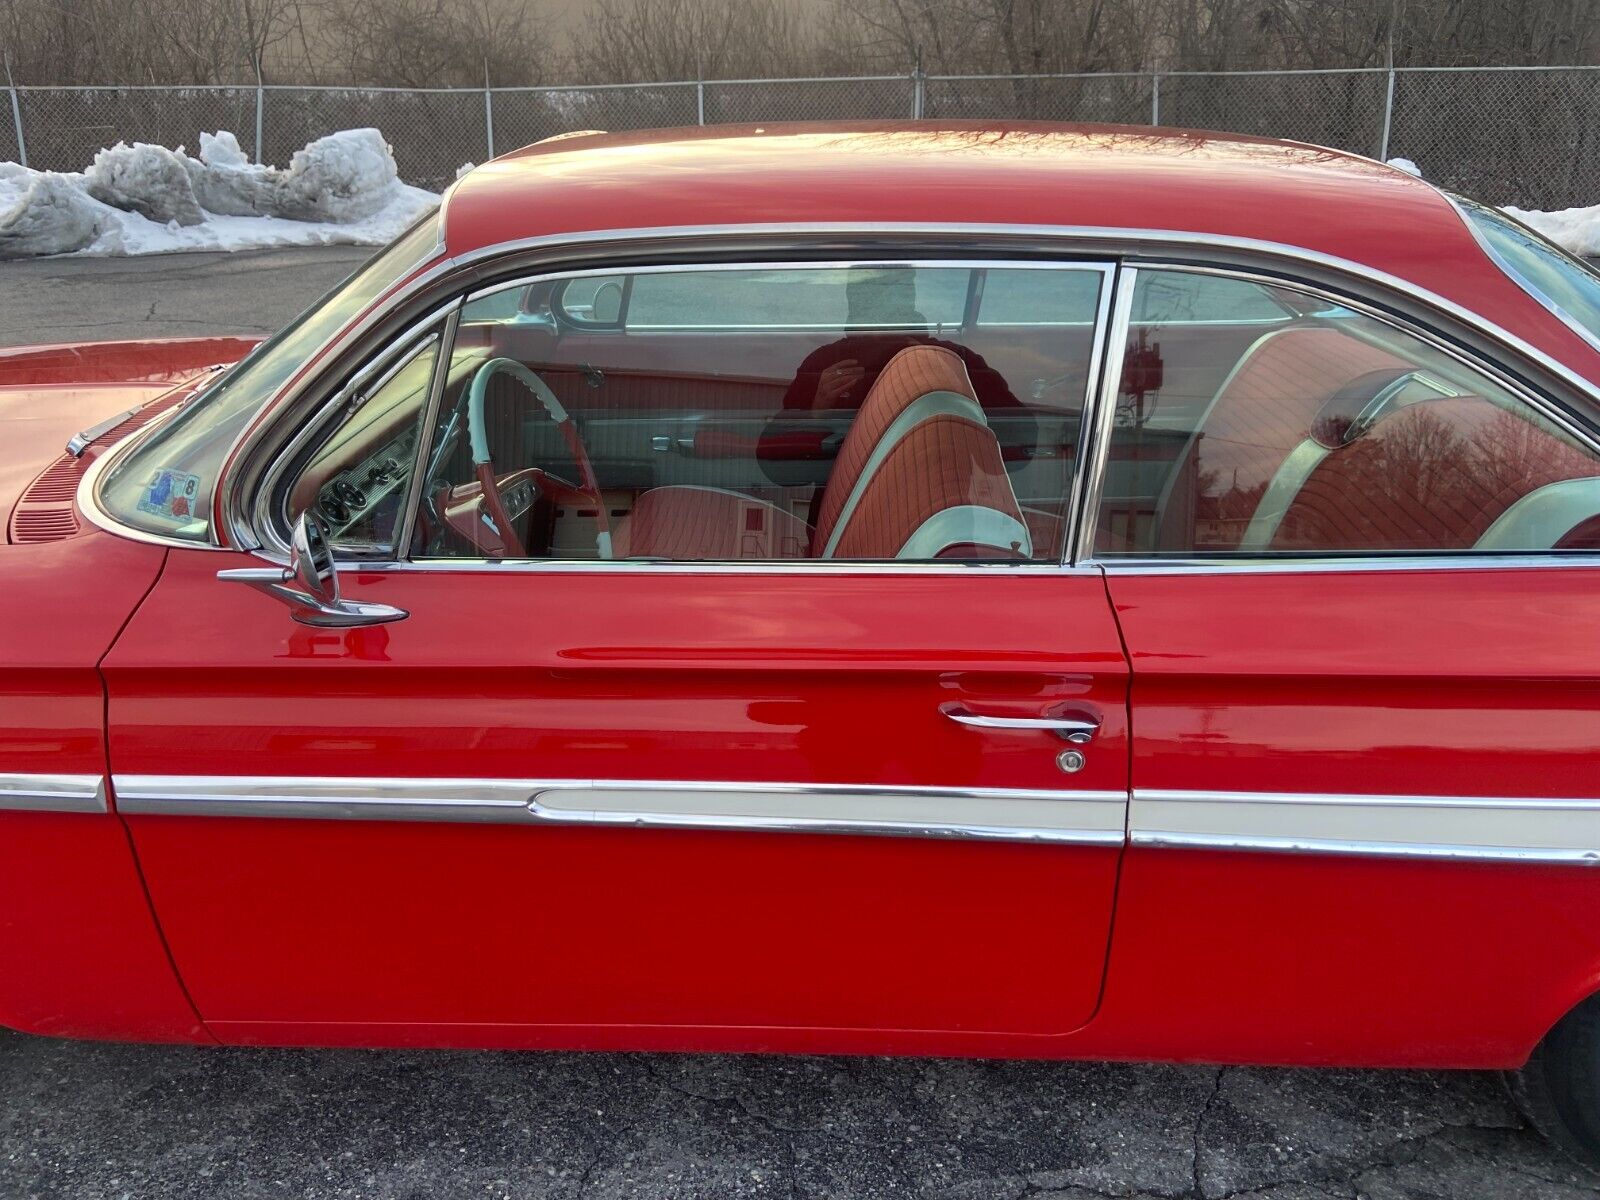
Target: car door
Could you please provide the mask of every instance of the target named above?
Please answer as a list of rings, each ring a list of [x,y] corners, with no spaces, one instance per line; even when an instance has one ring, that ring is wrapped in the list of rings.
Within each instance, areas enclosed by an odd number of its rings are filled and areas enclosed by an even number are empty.
[[[201,1015],[225,1041],[946,1049],[1069,1032],[1091,1017],[1102,981],[1127,800],[1127,667],[1099,572],[1065,567],[1045,532],[1025,560],[965,561],[602,561],[582,500],[506,502],[533,553],[495,562],[443,519],[474,485],[451,463],[468,376],[513,347],[517,323],[468,305],[461,318],[395,348],[344,400],[309,485],[336,537],[345,599],[404,610],[403,620],[341,630],[297,625],[284,605],[217,572],[260,562],[246,555],[178,549],[106,661],[113,783],[173,956]],[[983,484],[1052,508],[1025,519],[1060,534],[1075,481],[1058,470],[1082,415],[1083,396],[1038,414],[1042,474],[1017,468]],[[522,392],[488,425],[505,498],[517,467],[560,452],[546,415]],[[1104,269],[1074,265],[1092,284],[1072,289],[1073,321],[1039,319],[1034,335],[1093,357],[1107,301]],[[638,497],[597,452],[592,463],[619,526]],[[325,501],[371,477],[361,512],[332,520]],[[741,497],[746,512],[808,507],[776,485],[771,501]],[[407,475],[426,475],[409,502],[422,513],[413,542],[404,520]],[[705,333],[705,356],[736,361],[737,339]]]
[[[1581,867],[1600,858],[1600,558],[1600,460],[1589,432],[1546,400],[1396,324],[1284,288],[1260,286],[1303,314],[1229,347],[1221,374],[1200,347],[1163,337],[1162,320],[1115,335],[1130,348],[1166,344],[1165,379],[1222,379],[1216,384],[1121,396],[1095,543],[1131,658],[1134,737],[1130,836],[1106,1006],[1131,1053],[1229,1054],[1270,1061],[1512,1066],[1559,1014],[1596,985],[1600,877]],[[1127,295],[1133,317],[1165,290],[1207,288],[1216,277],[1142,268]]]

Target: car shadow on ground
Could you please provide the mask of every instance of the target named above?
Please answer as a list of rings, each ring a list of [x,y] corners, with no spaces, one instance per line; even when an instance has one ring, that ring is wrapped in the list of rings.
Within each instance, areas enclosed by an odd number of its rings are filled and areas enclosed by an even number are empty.
[[[919,1196],[934,1200],[1040,1197],[1249,1197],[1272,1200],[1336,1197],[1565,1200],[1595,1194],[1595,1182],[1549,1149],[1514,1113],[1496,1076],[1481,1073],[1324,1071],[985,1061],[611,1054],[232,1050],[75,1043],[0,1033],[0,1196],[556,1197]]]

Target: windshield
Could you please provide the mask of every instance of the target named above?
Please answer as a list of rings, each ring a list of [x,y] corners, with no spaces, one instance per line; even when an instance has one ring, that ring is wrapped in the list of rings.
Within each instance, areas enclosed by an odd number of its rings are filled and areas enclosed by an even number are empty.
[[[98,501],[116,520],[143,531],[197,543],[212,543],[211,517],[214,489],[227,451],[262,406],[324,344],[391,287],[435,255],[438,247],[439,223],[435,212],[416,224],[234,368],[219,383],[168,420],[107,473],[100,487]]]
[[[1600,276],[1579,260],[1498,209],[1458,197],[1459,204],[1492,257],[1514,280],[1592,342],[1600,342]]]

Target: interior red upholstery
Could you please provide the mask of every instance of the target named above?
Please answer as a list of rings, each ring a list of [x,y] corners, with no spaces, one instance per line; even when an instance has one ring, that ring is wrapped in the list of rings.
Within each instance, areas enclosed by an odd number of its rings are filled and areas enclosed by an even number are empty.
[[[811,552],[819,556],[833,534],[834,528],[872,453],[885,432],[905,408],[920,397],[934,391],[948,391],[976,399],[976,394],[961,358],[948,348],[920,344],[906,347],[891,358],[871,387],[839,450],[819,507]]]
[[[1223,383],[1175,469],[1174,482],[1157,515],[1157,550],[1237,550],[1250,514],[1285,459],[1309,435],[1314,419],[1325,403],[1349,381],[1376,370],[1404,368],[1410,364],[1331,325],[1280,328],[1260,338]],[[1204,537],[1196,532],[1201,521],[1207,522]]]
[[[893,559],[911,536],[933,515],[958,506],[974,505],[997,510],[1017,521],[1019,534],[1024,531],[1023,517],[1004,466],[998,441],[987,427],[958,416],[940,415],[916,424],[884,457],[867,484],[834,549],[835,558]],[[941,551],[960,548],[962,557],[985,557],[970,540],[941,547]],[[1024,556],[1024,546],[1017,542],[991,548],[1001,556]]]
[[[727,490],[688,486],[676,486],[647,490],[613,535],[614,552],[618,557],[645,556],[676,559],[737,560],[806,558],[810,542],[810,526],[789,512],[753,497]]]
[[[1522,415],[1478,397],[1457,397],[1417,402],[1381,418],[1369,431],[1331,454],[1311,473],[1283,518],[1272,544],[1272,549],[1310,551],[1462,550],[1472,548],[1492,523],[1520,498],[1549,483],[1600,474],[1596,460]],[[1558,545],[1586,537],[1585,521]]]
[[[682,559],[796,558],[821,555],[879,441],[906,407],[930,392],[949,391],[977,401],[962,358],[945,347],[917,344],[899,351],[880,372],[844,439],[820,501],[818,524],[814,533],[794,516],[739,493],[696,487],[663,487],[645,492],[613,541],[617,555]],[[926,507],[943,498],[941,505],[987,503],[976,496],[1000,493],[987,474],[997,468],[1010,506],[994,504],[1009,513],[1016,509],[994,436],[982,424],[938,417],[916,425],[882,463],[854,511],[849,532],[853,549],[837,546],[835,556],[891,558],[934,509]],[[751,521],[763,523],[762,537],[752,537]],[[900,541],[888,547],[896,529],[905,531]],[[918,471],[935,478],[921,481]],[[935,424],[939,432],[922,432]]]

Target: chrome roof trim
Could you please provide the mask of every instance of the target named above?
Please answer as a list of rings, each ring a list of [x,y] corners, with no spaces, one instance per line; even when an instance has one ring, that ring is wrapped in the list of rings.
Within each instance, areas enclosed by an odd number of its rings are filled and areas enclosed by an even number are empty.
[[[1131,229],[1097,226],[887,222],[802,222],[583,231],[512,240],[479,247],[422,268],[384,300],[319,347],[312,358],[334,365],[387,324],[407,325],[426,304],[437,302],[425,293],[448,280],[465,290],[490,283],[493,275],[559,263],[583,253],[612,259],[627,255],[680,254],[686,249],[716,253],[775,253],[799,243],[809,252],[840,253],[870,245],[926,250],[932,245],[956,242],[958,249],[987,252],[1137,256],[1188,254],[1203,264],[1231,254],[1251,263],[1318,269],[1360,290],[1377,289],[1454,321],[1463,329],[1534,366],[1600,408],[1600,387],[1589,379],[1474,312],[1410,282],[1370,266],[1305,248],[1264,240],[1192,231]],[[259,545],[238,493],[249,486],[262,465],[256,461],[275,424],[328,385],[326,368],[289,381],[264,407],[230,452],[221,505],[227,542],[238,549]],[[282,561],[284,547],[268,547],[267,557]],[[1310,282],[1291,275],[1288,283]]]
[[[18,811],[80,813],[104,813],[108,811],[105,782],[103,775],[82,774],[8,773],[0,775],[0,811]]]

